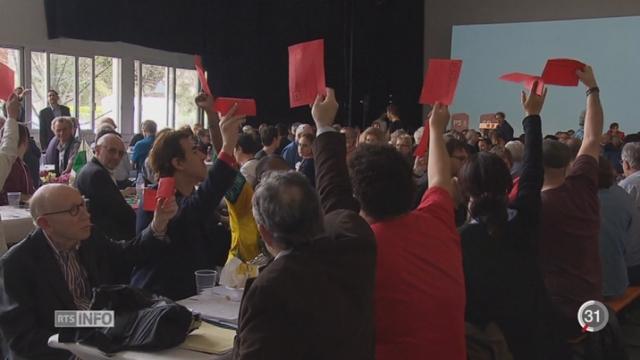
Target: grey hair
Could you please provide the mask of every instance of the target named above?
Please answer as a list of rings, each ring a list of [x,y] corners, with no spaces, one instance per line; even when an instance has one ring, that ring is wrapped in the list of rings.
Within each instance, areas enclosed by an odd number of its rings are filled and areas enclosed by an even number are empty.
[[[621,155],[622,160],[627,162],[631,168],[636,170],[640,169],[640,142],[631,142],[624,145]]]
[[[252,201],[252,209],[256,223],[263,226],[272,234],[275,241],[284,249],[296,248],[307,244],[324,231],[324,224],[323,215],[320,205],[319,197],[304,175],[298,172],[290,171],[274,171],[268,173],[257,188]]]
[[[524,143],[523,145],[520,141],[514,140],[513,141],[509,141],[506,145],[505,143],[505,148],[509,150],[511,154],[512,158],[514,162],[520,162],[523,160],[524,152]]]

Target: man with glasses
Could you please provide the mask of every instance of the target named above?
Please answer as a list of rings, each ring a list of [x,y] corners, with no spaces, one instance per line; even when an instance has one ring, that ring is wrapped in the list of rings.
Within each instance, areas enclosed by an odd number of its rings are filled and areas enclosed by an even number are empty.
[[[59,184],[49,184],[38,189],[31,199],[30,208],[33,221],[38,228],[21,242],[9,250],[0,260],[0,331],[11,353],[9,358],[42,359],[69,359],[70,353],[47,347],[48,338],[58,331],[54,326],[54,310],[89,310],[92,288],[102,285],[127,283],[133,266],[156,255],[169,241],[166,236],[167,222],[178,212],[174,197],[159,200],[154,217],[149,227],[134,239],[129,241],[116,241],[108,239],[97,232],[93,232],[89,213],[81,194],[70,186]]]
[[[54,136],[53,130],[51,127],[53,119],[57,117],[66,116],[70,116],[70,110],[67,106],[59,105],[59,98],[58,93],[52,89],[48,91],[47,96],[49,106],[46,107],[39,112],[40,132],[40,147],[43,151],[47,148],[50,141]]]
[[[95,157],[81,169],[76,179],[76,186],[82,195],[90,200],[91,220],[96,229],[104,233],[107,237],[115,239],[132,239],[135,235],[136,214],[128,204],[119,190],[114,175],[114,171],[119,165],[125,153],[125,145],[117,134],[109,133],[98,138],[95,149]]]

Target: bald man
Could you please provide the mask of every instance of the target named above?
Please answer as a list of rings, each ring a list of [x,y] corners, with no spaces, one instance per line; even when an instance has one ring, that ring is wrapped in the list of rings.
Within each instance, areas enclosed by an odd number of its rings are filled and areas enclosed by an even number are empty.
[[[69,185],[51,184],[39,188],[31,199],[30,210],[36,230],[7,252],[0,260],[0,331],[10,353],[8,359],[69,359],[71,353],[46,346],[48,338],[59,331],[54,326],[54,310],[87,310],[90,305],[92,288],[103,285],[128,283],[133,267],[156,256],[170,241],[166,235],[167,224],[177,211],[177,205],[174,197],[160,201],[150,226],[134,239],[127,241],[110,240],[93,231],[89,213],[81,194]]]
[[[107,237],[115,239],[130,239],[135,236],[136,216],[134,210],[129,206],[119,190],[113,173],[119,165],[125,153],[125,145],[117,134],[106,134],[98,139],[95,149],[96,154],[92,160],[83,167],[76,179],[76,187],[84,197],[90,200],[89,206],[91,214],[91,219],[97,231],[101,231]]]

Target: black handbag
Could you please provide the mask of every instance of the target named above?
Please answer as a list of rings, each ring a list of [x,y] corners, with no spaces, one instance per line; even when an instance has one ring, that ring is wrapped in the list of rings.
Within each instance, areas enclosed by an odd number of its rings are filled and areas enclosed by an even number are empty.
[[[95,347],[107,354],[125,350],[154,351],[172,348],[182,343],[190,332],[199,327],[200,319],[184,306],[178,304],[167,298],[124,285],[94,287],[91,310],[114,310],[115,327],[93,328],[61,328],[59,339],[60,343],[78,342],[82,344]]]

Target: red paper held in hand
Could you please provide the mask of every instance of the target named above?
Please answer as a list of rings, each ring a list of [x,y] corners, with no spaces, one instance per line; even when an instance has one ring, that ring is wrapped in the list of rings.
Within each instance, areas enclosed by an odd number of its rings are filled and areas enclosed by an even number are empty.
[[[144,190],[143,197],[143,202],[142,206],[144,211],[154,212],[156,210],[157,202],[157,191],[154,189],[149,188],[145,188]]]
[[[220,97],[215,100],[214,106],[216,111],[224,115],[228,113],[232,106],[237,103],[238,107],[236,111],[236,115],[245,116],[256,116],[256,103],[254,99],[234,98],[228,98]]]
[[[207,95],[212,96],[212,93],[209,87],[207,80],[202,62],[202,59],[200,55],[196,55],[195,58],[195,65],[200,83],[203,90]]]
[[[537,79],[538,83],[538,88],[536,89],[536,93],[541,96],[543,92],[544,86],[544,82],[542,78],[538,76],[523,73],[515,72],[514,73],[510,73],[502,75],[499,79],[502,80],[517,83],[522,83],[525,88],[530,91],[533,91],[533,84]]]
[[[576,74],[577,70],[584,70],[585,64],[579,61],[571,59],[549,59],[547,62],[543,71],[542,78],[546,84],[550,85],[569,86],[577,86],[579,82],[579,78]]]
[[[324,56],[324,40],[321,39],[293,45],[288,48],[289,58],[289,84],[290,108],[313,104],[317,94],[326,95],[325,71]]]
[[[0,62],[0,100],[8,100],[8,99],[14,90],[15,80],[15,74],[13,70],[6,65]]]
[[[416,148],[414,152],[414,156],[419,157],[423,157],[426,153],[428,149],[429,145],[430,128],[429,125],[429,117],[427,117],[427,118],[424,122],[424,129],[422,137],[420,142]]]
[[[462,60],[430,59],[428,65],[427,73],[425,75],[423,86],[420,98],[420,103],[433,105],[437,102],[447,105],[451,105],[454,98],[458,82],[462,66]]]
[[[162,198],[167,199],[175,194],[175,178],[171,177],[163,177],[159,179],[158,188],[156,196],[158,198]]]

